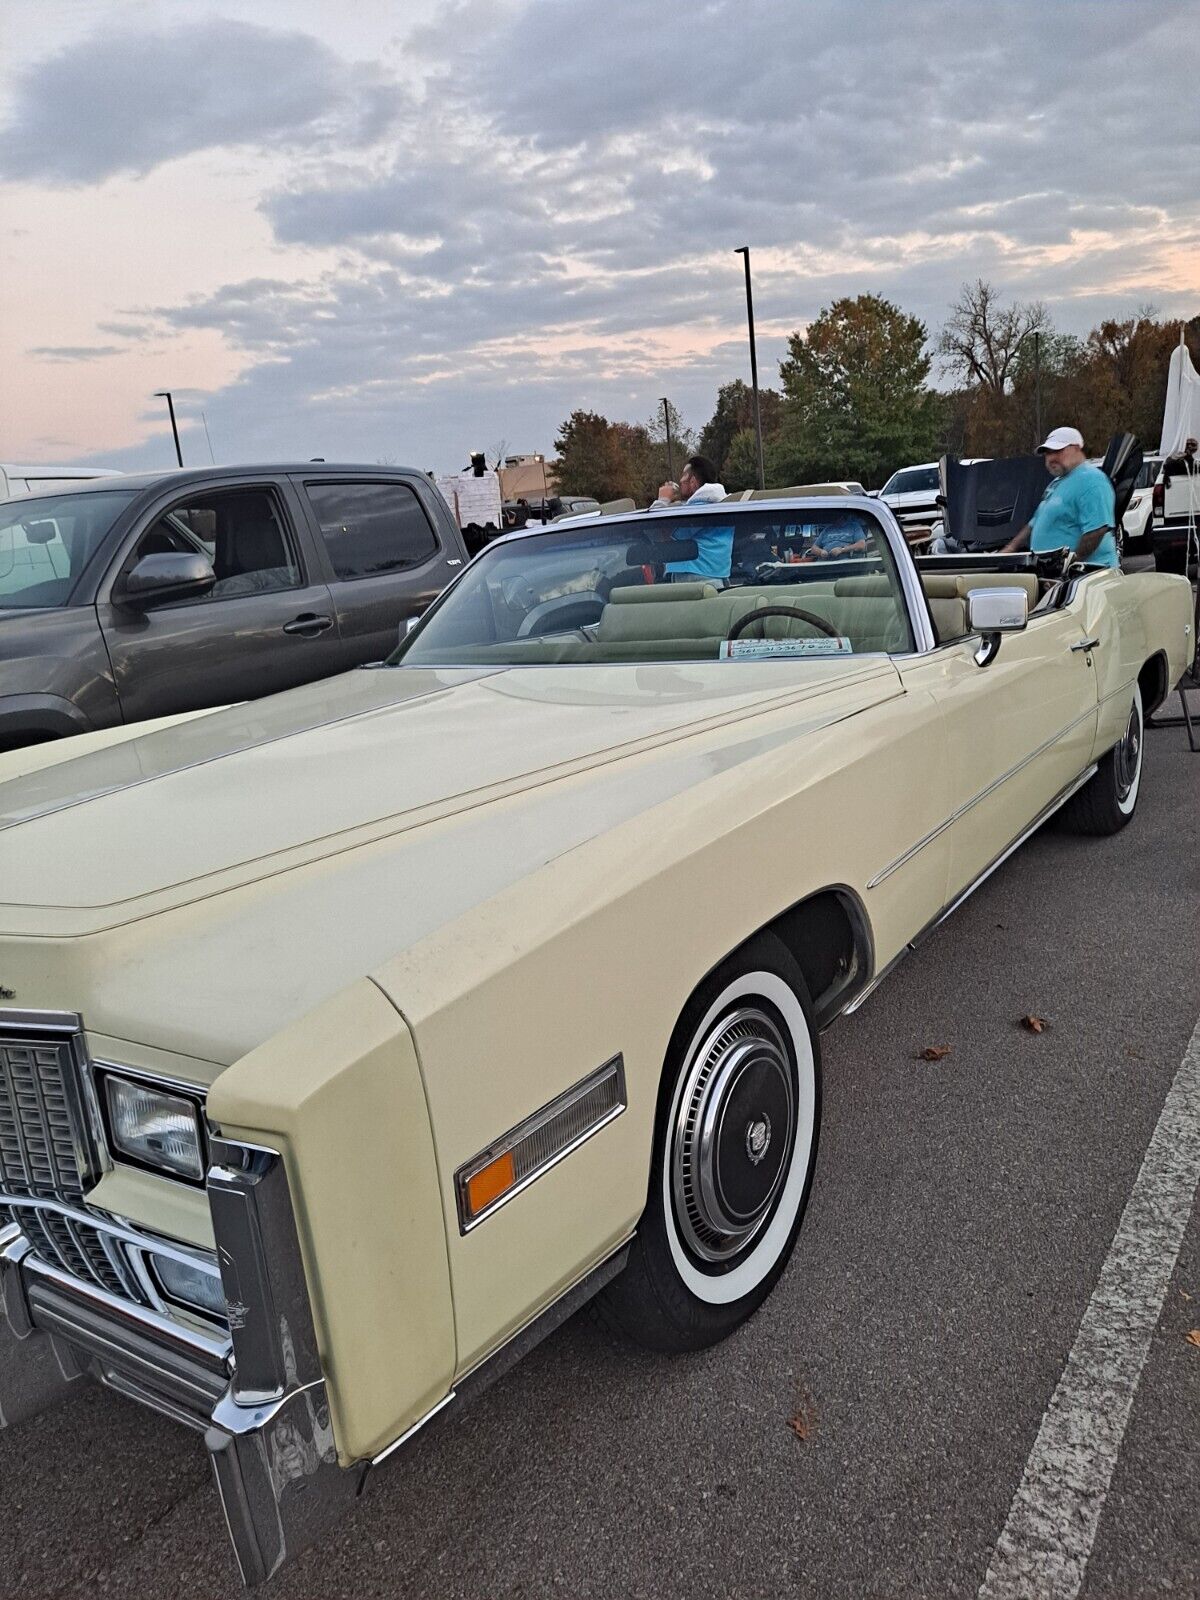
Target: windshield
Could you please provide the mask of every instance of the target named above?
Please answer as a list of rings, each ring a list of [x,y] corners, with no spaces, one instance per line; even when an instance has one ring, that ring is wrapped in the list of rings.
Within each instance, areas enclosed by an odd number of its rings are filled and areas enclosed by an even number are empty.
[[[133,496],[133,491],[119,490],[39,496],[0,503],[0,607],[47,608],[65,605],[86,565]]]
[[[822,508],[751,511],[742,507],[705,514],[654,514],[518,536],[490,545],[432,609],[390,660],[392,665],[421,666],[718,660],[891,651],[912,649],[909,624],[895,563],[879,523],[868,511]]]
[[[1143,463],[1134,485],[1135,489],[1142,489],[1153,486],[1156,481],[1162,465],[1161,459],[1155,458],[1147,458]]]
[[[894,473],[884,486],[880,494],[903,494],[927,491],[937,491],[939,487],[939,473],[937,467],[905,469]]]

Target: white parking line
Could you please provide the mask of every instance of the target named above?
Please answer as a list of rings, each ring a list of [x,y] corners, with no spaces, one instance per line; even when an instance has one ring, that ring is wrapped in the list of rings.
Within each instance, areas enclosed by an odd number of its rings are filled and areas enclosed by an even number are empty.
[[[1170,1090],[1062,1376],[1050,1402],[978,1595],[979,1600],[1074,1600],[1082,1584],[1136,1392],[1191,1211],[1200,1175],[1200,1027],[1198,1023]]]

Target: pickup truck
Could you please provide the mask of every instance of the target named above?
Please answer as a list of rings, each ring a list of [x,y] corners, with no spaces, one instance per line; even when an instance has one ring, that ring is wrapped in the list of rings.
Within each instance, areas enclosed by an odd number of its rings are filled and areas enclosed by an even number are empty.
[[[143,732],[132,726],[0,756],[0,1422],[17,1424],[90,1378],[199,1432],[207,1449],[244,1579],[261,1583],[355,1503],[360,1489],[590,1297],[613,1327],[658,1352],[695,1352],[736,1332],[786,1270],[813,1183],[821,1118],[821,1039],[1050,815],[1092,836],[1137,826],[1145,722],[1191,659],[1192,598],[1185,579],[1023,554],[913,559],[893,514],[878,500],[840,494],[563,522],[493,540],[453,581],[384,664]],[[5,1484],[8,1520],[39,1496],[32,1479]],[[1137,861],[1113,838],[1099,860],[1108,872]],[[516,1440],[504,1470],[529,1469]]]
[[[402,627],[422,612],[468,559],[462,538],[440,494],[423,473],[403,469],[308,463],[179,471],[60,484],[0,505],[0,750],[249,699],[333,675],[390,653]]]

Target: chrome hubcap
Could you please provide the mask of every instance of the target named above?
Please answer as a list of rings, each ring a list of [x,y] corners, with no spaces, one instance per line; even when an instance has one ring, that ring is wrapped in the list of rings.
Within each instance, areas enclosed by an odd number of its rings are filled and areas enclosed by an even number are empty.
[[[672,1139],[672,1187],[677,1221],[683,1241],[702,1260],[722,1263],[745,1247],[766,1221],[784,1178],[793,1141],[796,1115],[795,1074],[785,1039],[776,1021],[755,1006],[739,1008],[719,1020],[695,1054],[680,1098]]]
[[[1122,801],[1127,799],[1137,778],[1140,762],[1142,732],[1136,704],[1131,709],[1126,731],[1116,751],[1115,762],[1115,773],[1118,795]]]

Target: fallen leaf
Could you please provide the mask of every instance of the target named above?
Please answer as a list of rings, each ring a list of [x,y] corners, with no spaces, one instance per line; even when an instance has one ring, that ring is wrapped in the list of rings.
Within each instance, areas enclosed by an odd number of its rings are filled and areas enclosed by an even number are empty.
[[[1020,1019],[1020,1025],[1029,1032],[1036,1034],[1042,1034],[1049,1026],[1047,1019],[1033,1014],[1027,1014]]]
[[[1183,1300],[1189,1302],[1194,1298],[1192,1294],[1180,1288],[1179,1293]]]
[[[932,1062],[940,1061],[950,1054],[953,1046],[947,1045],[930,1045],[921,1050],[914,1058],[920,1060]]]
[[[1128,1058],[1139,1060],[1143,1059],[1141,1052],[1140,1052],[1132,1047],[1126,1047],[1126,1051],[1125,1053]]]
[[[788,1419],[788,1426],[800,1440],[807,1441],[815,1432],[817,1424],[817,1415],[811,1396],[806,1393],[801,1398],[799,1408],[795,1414]]]
[[[1196,1347],[1200,1347],[1200,1328],[1194,1328],[1186,1336],[1187,1342]]]

